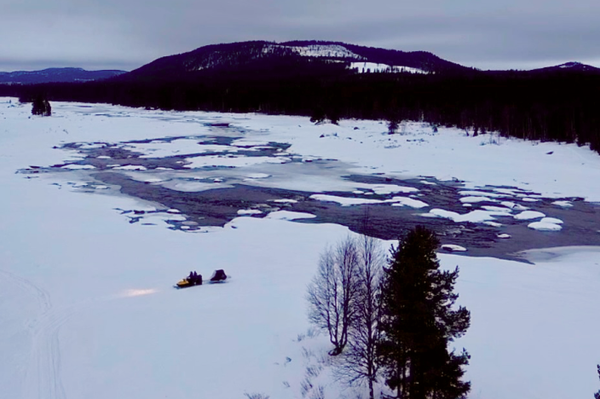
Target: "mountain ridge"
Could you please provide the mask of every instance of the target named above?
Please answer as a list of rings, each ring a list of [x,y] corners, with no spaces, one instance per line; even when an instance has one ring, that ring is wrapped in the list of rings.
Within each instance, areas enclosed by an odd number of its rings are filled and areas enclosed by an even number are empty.
[[[438,73],[442,72],[465,73],[474,69],[444,60],[431,53],[422,51],[408,52],[360,46],[341,42],[309,40],[303,41],[298,40],[285,42],[254,41],[214,44],[203,46],[187,52],[161,57],[122,76],[118,80],[131,78],[140,79],[151,77],[170,78],[179,78],[192,75],[205,75],[223,70],[239,72],[248,69],[255,71],[262,68],[275,69],[278,63],[284,64],[288,67],[294,64],[306,68],[338,69],[338,73],[350,68],[353,62],[364,62],[383,65],[379,68],[385,69],[384,65],[388,65],[391,69],[407,68],[406,71],[420,71],[424,73]]]
[[[250,78],[285,78],[310,75],[339,76],[356,73],[381,72],[407,72],[411,73],[465,75],[487,74],[492,75],[517,74],[524,75],[587,73],[600,74],[600,68],[573,61],[562,64],[529,70],[481,70],[449,61],[427,51],[405,51],[364,46],[336,41],[310,40],[297,40],[281,42],[257,40],[251,41],[211,44],[186,52],[160,57],[129,72],[120,70],[100,70],[90,71],[77,67],[53,68],[31,71],[0,72],[0,84],[18,85],[25,84],[85,82],[106,79],[117,81],[146,81],[156,79],[163,81],[188,81],[214,76],[246,79]]]
[[[571,71],[582,72],[589,72],[600,73],[600,68],[585,64],[575,61],[571,61],[562,64],[534,69],[531,71],[542,72],[547,72],[558,71],[567,72]]]
[[[116,70],[95,70],[91,71],[76,67],[70,67],[58,68],[46,68],[41,70],[27,71],[0,72],[0,84],[35,84],[44,83],[67,82],[84,82],[110,78],[116,76],[126,73],[126,71]]]

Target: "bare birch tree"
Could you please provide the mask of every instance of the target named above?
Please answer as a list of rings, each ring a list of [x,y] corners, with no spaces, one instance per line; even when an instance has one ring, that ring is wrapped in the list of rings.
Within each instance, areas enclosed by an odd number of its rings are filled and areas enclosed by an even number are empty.
[[[328,331],[330,341],[334,346],[334,348],[329,355],[338,355],[342,352],[348,341],[348,335],[355,316],[358,291],[357,272],[359,265],[359,253],[356,240],[348,236],[334,248],[328,247],[321,255],[316,275],[308,286],[307,297],[309,304],[309,321],[320,328]]]
[[[365,384],[369,387],[369,399],[374,399],[374,389],[373,385],[377,380],[378,367],[376,349],[380,336],[379,322],[381,318],[380,296],[382,272],[385,261],[384,253],[376,239],[364,235],[358,240],[359,265],[356,278],[358,285],[357,299],[354,304],[355,308],[353,321],[349,334],[348,347],[344,355],[344,361],[340,363],[336,373],[352,385],[356,384],[360,385]]]

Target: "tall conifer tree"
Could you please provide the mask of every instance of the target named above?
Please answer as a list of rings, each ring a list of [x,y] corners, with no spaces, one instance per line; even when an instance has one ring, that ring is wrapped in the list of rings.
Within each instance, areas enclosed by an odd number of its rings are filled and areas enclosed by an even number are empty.
[[[392,251],[392,258],[384,279],[382,294],[383,318],[381,326],[383,335],[378,347],[385,373],[387,386],[397,391],[397,397],[405,399],[449,399],[464,398],[470,389],[470,383],[461,381],[464,371],[461,367],[468,364],[469,354],[465,351],[459,354],[448,351],[448,343],[465,333],[470,323],[470,312],[465,308],[451,309],[459,295],[452,291],[458,275],[458,267],[453,271],[440,271],[436,252],[439,242],[433,232],[421,226],[417,226],[400,243],[398,248]]]
[[[594,398],[596,399],[600,399],[600,390],[598,391],[594,394]],[[598,365],[597,366],[597,371],[600,379],[600,364]]]

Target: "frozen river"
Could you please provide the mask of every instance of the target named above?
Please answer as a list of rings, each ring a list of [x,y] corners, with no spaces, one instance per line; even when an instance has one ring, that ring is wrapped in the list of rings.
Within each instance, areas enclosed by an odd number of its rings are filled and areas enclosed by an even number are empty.
[[[305,223],[335,223],[386,240],[398,239],[417,224],[424,225],[436,231],[448,252],[461,251],[473,256],[490,256],[509,259],[521,259],[519,252],[523,250],[564,246],[600,245],[600,206],[581,197],[557,195],[550,197],[523,186],[478,184],[473,186],[458,178],[443,180],[430,176],[380,172],[359,174],[352,163],[295,152],[291,142],[276,141],[276,132],[257,131],[222,122],[219,117],[198,124],[206,133],[184,136],[172,136],[120,141],[68,142],[55,147],[64,153],[65,161],[51,165],[34,165],[18,170],[29,178],[44,177],[57,186],[88,193],[123,194],[154,204],[136,209],[118,209],[129,222],[150,226],[165,224],[167,228],[190,232],[206,232],[211,227],[222,227],[239,216],[262,218],[278,210],[308,213],[313,217],[298,220]],[[394,137],[395,142],[422,143],[435,138],[424,125],[414,124],[419,134]],[[317,150],[319,141],[340,137],[335,133],[319,136],[315,143]],[[358,140],[351,135],[345,139]],[[270,141],[269,132],[275,135]]]

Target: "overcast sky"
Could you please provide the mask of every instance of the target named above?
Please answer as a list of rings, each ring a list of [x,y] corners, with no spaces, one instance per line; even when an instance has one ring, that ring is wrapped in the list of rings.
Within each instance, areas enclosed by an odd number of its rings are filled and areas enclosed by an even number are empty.
[[[447,60],[482,69],[528,69],[574,61],[578,61],[600,67],[600,0],[333,0],[173,0],[162,2],[147,0],[0,0],[0,71],[31,70],[49,67],[75,66],[90,69],[134,69],[162,56],[185,52],[209,44],[251,40],[285,41],[299,39],[332,40],[407,51],[422,50],[429,51]]]

